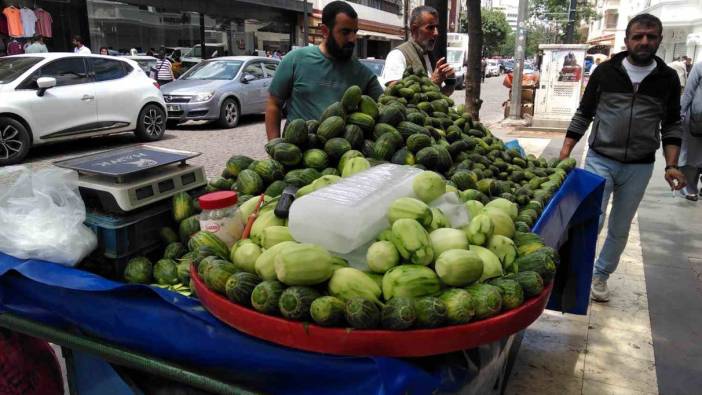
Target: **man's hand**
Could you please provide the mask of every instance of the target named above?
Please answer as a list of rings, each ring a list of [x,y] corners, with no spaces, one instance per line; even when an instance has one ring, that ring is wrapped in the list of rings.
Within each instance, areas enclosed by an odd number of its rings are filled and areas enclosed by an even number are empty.
[[[559,156],[559,160],[562,160],[568,158],[577,142],[576,140],[572,138],[566,137],[564,140]]]
[[[675,168],[669,168],[665,173],[665,179],[671,187],[671,190],[679,190],[683,188],[687,185],[685,176],[683,174],[679,169]]]
[[[455,77],[455,73],[452,67],[446,62],[446,58],[441,57],[443,58],[439,59],[433,72],[431,78],[433,83],[439,86],[441,86],[446,79],[450,77]]]
[[[280,128],[281,118],[282,114],[282,104],[280,100],[276,97],[270,94],[266,104],[265,121],[267,137],[269,141],[275,138],[281,137]]]

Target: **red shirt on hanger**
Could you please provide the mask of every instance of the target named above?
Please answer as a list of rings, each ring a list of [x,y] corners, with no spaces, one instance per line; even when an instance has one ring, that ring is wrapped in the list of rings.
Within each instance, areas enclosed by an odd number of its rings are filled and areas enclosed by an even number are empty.
[[[48,38],[52,38],[52,17],[50,13],[38,7],[35,11],[35,15],[37,19],[36,24],[36,33],[41,36]]]

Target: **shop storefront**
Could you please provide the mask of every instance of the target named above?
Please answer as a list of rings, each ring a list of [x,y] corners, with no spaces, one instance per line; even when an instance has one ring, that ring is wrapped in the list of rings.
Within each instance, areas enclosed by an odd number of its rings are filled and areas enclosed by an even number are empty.
[[[73,35],[81,35],[86,38],[88,31],[88,21],[85,10],[86,0],[0,0],[0,55],[22,53],[25,45],[30,41],[33,36],[42,36],[50,52],[73,50],[71,39]],[[19,30],[7,28],[12,24],[16,27],[22,26]],[[12,11],[4,12],[9,9],[16,9],[14,16]],[[12,18],[18,18],[19,26],[16,19],[12,23]]]
[[[283,2],[272,0],[249,1],[215,0],[208,1],[200,0],[145,0],[123,1],[95,0],[64,0],[22,1],[2,0],[3,9],[10,6],[21,8],[42,8],[53,15],[53,36],[46,41],[50,51],[72,51],[71,37],[77,34],[84,37],[87,45],[95,53],[102,47],[108,47],[113,53],[128,54],[132,48],[141,53],[164,46],[173,49],[180,49],[184,55],[201,57],[202,30],[208,56],[239,55],[279,51],[287,52],[301,37],[297,35],[295,27],[303,6],[302,2]],[[23,41],[29,38],[16,38]]]

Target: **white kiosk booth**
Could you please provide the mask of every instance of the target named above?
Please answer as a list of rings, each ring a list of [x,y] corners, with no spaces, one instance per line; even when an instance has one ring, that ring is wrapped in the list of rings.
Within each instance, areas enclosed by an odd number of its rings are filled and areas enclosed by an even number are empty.
[[[585,44],[542,44],[538,47],[543,53],[540,71],[539,89],[537,89],[534,104],[534,114],[531,127],[535,129],[540,128],[551,130],[560,130],[565,131],[578,106],[583,88],[584,60],[586,51],[589,46]]]

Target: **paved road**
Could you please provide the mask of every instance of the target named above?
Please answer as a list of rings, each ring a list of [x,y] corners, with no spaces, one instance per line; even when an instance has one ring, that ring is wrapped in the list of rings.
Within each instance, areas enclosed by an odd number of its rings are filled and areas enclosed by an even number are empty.
[[[165,147],[200,152],[204,153],[200,157],[193,159],[192,163],[204,166],[209,178],[219,175],[227,159],[234,154],[242,154],[257,158],[265,158],[264,145],[266,141],[263,115],[245,116],[236,129],[220,129],[214,124],[203,124],[183,125],[167,131],[163,140],[153,143],[153,145]],[[93,152],[123,147],[139,143],[133,134],[123,134],[37,147],[31,151],[25,162],[34,169],[38,169],[50,166],[52,162]],[[494,77],[486,80],[482,87],[484,104],[481,113],[482,121],[489,125],[502,119],[503,110],[500,104],[507,98],[507,90],[501,84],[502,78]],[[453,98],[457,103],[464,103],[465,90],[454,92]]]

